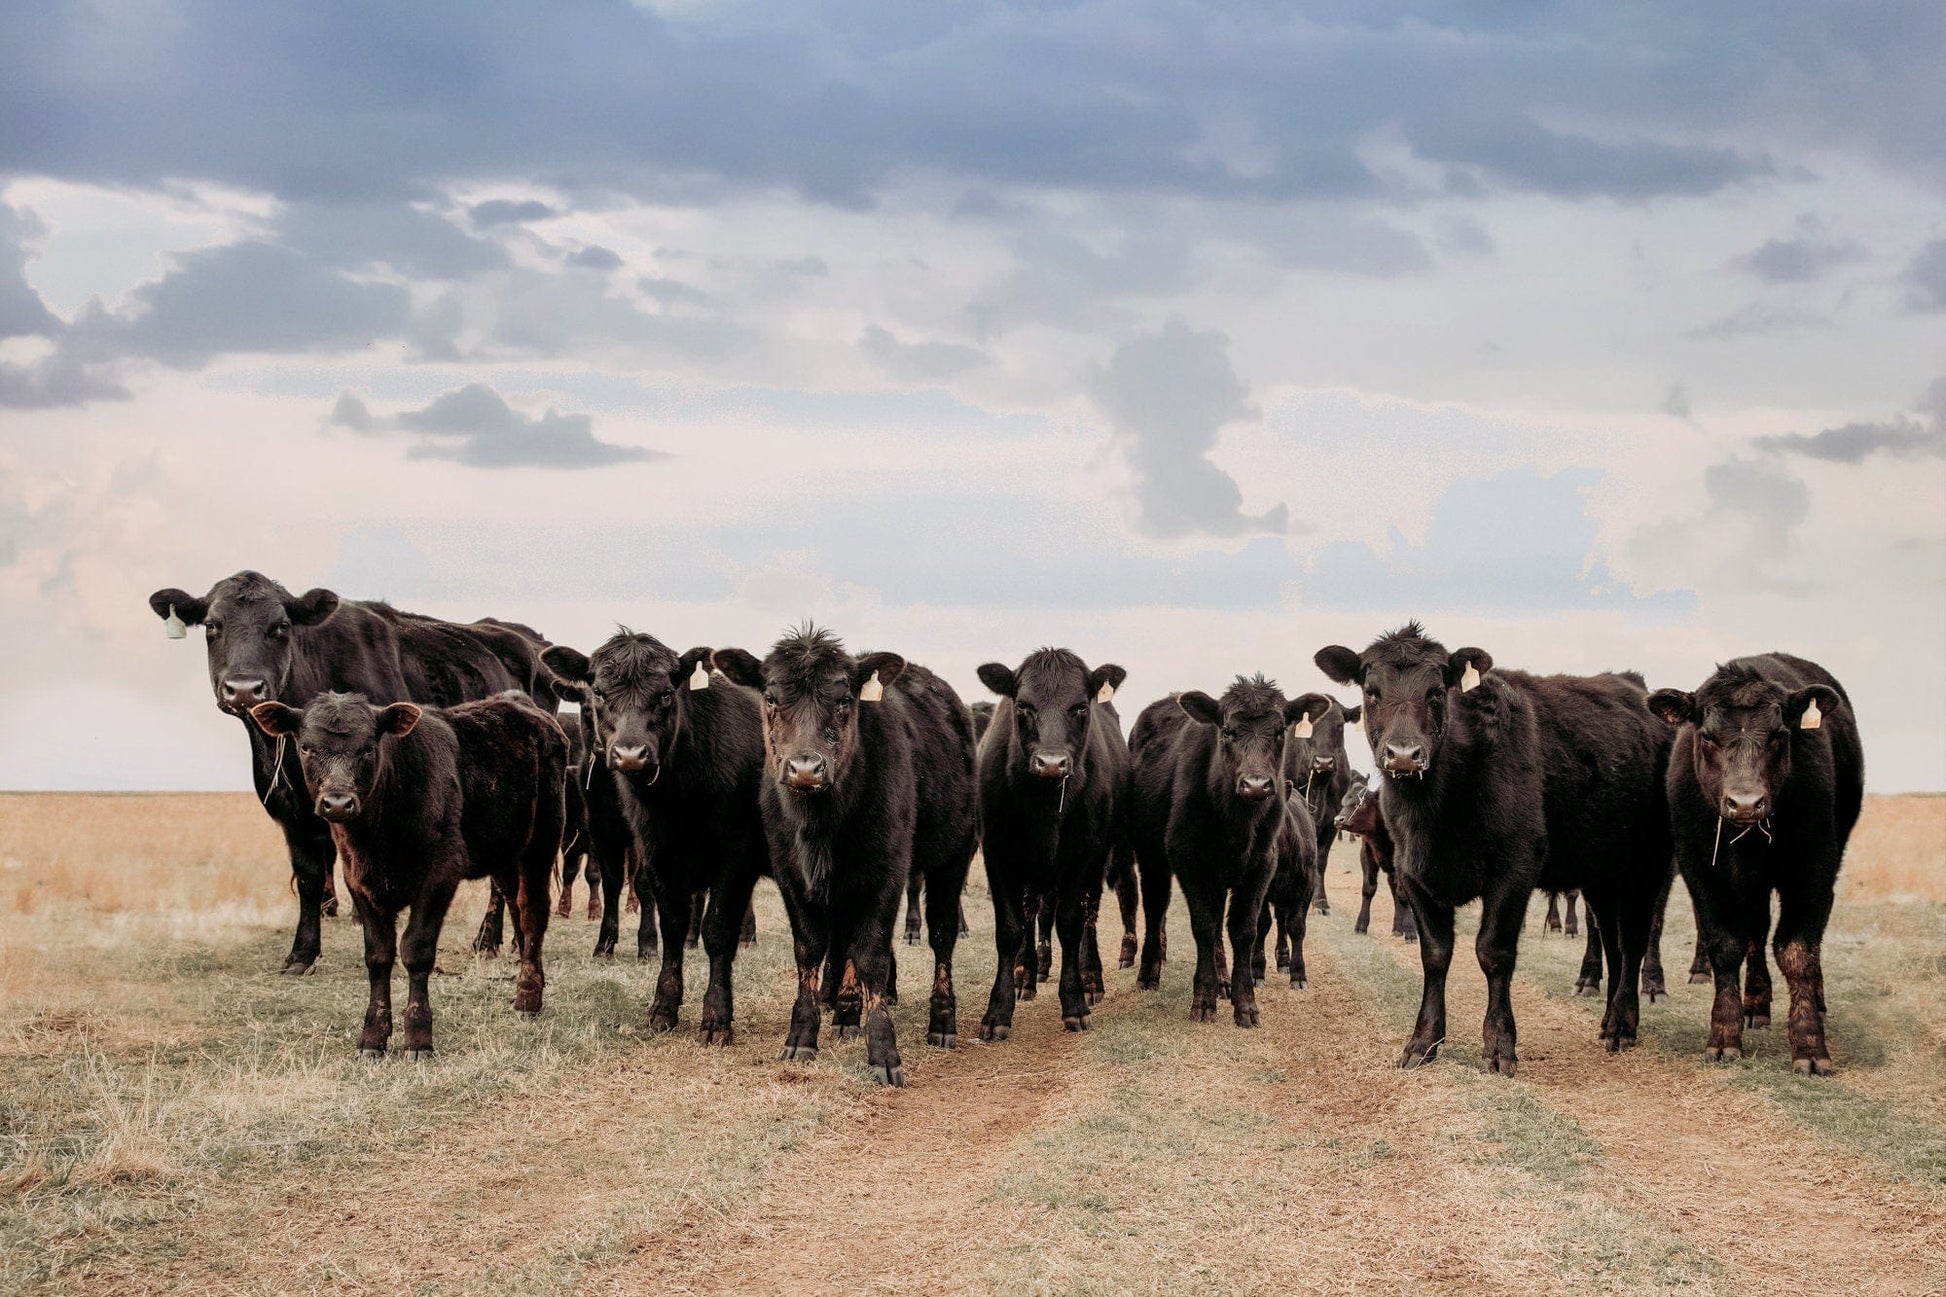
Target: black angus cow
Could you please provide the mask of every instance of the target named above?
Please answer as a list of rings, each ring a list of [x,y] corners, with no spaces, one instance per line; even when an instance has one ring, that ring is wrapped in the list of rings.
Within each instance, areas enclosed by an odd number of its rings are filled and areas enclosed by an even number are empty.
[[[1123,667],[1108,663],[1090,669],[1080,657],[1065,649],[1043,648],[1029,655],[1016,670],[994,661],[978,668],[979,677],[999,698],[989,735],[979,748],[982,849],[995,917],[996,975],[979,1036],[984,1040],[1005,1040],[1010,1034],[1017,999],[1031,999],[1039,972],[1034,942],[1037,915],[1050,914],[1058,929],[1063,953],[1059,989],[1063,1027],[1072,1031],[1086,1030],[1091,1007],[1104,993],[1093,921],[1110,855],[1125,836],[1131,774],[1127,745],[1107,699],[1126,677]]]
[[[1662,894],[1655,901],[1647,947],[1641,968],[1641,991],[1652,1003],[1668,994],[1660,952],[1666,908],[1674,880],[1674,873],[1664,882]],[[1577,976],[1576,995],[1595,996],[1601,994],[1605,959],[1598,922],[1589,917],[1583,961]],[[1565,935],[1574,936],[1573,903],[1579,892],[1570,889],[1566,894],[1568,901],[1568,924]],[[1560,930],[1553,903],[1554,894],[1550,893],[1549,918],[1555,922],[1552,930]],[[1585,908],[1592,916],[1592,911],[1583,898]]]
[[[834,635],[809,625],[782,638],[762,661],[739,649],[718,650],[712,657],[717,669],[737,683],[763,689],[765,773],[760,804],[774,871],[793,928],[799,987],[783,1058],[815,1059],[823,1001],[820,980],[828,957],[835,972],[834,1027],[841,1040],[864,1028],[869,1068],[880,1083],[903,1086],[905,1076],[886,999],[895,993],[891,939],[899,899],[913,870],[924,874],[928,935],[935,957],[927,1042],[947,1049],[957,1046],[957,1022],[951,960],[959,935],[958,902],[978,839],[978,799],[971,715],[951,687],[930,671],[888,651],[852,656]]]
[[[1344,741],[1345,726],[1361,718],[1362,705],[1346,706],[1325,695],[1311,692],[1297,700],[1302,710],[1287,742],[1283,777],[1298,787],[1316,832],[1316,906],[1321,914],[1330,914],[1325,878],[1332,845],[1337,835],[1335,821],[1354,775]]]
[[[305,795],[331,832],[365,936],[370,998],[358,1049],[366,1057],[383,1057],[392,1032],[391,981],[399,946],[397,915],[410,908],[403,949],[409,984],[404,1055],[423,1058],[433,1051],[429,984],[444,919],[460,881],[490,877],[512,901],[522,940],[514,1006],[521,1014],[538,1014],[543,998],[542,948],[550,911],[549,889],[562,839],[568,744],[557,722],[522,691],[498,697],[441,709],[401,701],[377,707],[358,695],[327,692],[300,709],[275,701],[257,703],[248,714],[268,736],[294,741]]]
[[[1482,1048],[1488,1070],[1512,1076],[1517,1066],[1516,1034],[1510,987],[1524,915],[1533,890],[1578,888],[1592,903],[1605,948],[1622,972],[1612,980],[1599,1035],[1611,1051],[1632,1045],[1637,1037],[1639,975],[1655,903],[1673,866],[1664,787],[1670,735],[1647,708],[1647,691],[1636,675],[1550,676],[1495,670],[1486,651],[1467,647],[1450,653],[1414,623],[1380,637],[1361,654],[1341,645],[1322,648],[1314,660],[1330,679],[1363,687],[1365,730],[1382,776],[1381,811],[1395,848],[1395,875],[1419,927],[1424,989],[1418,1021],[1399,1062],[1406,1068],[1428,1062],[1446,1036],[1444,986],[1452,955],[1455,908],[1477,898],[1483,903],[1476,952],[1489,987]]]
[[[1769,1017],[1768,984],[1760,1000],[1739,994],[1738,972],[1753,945],[1760,953],[1770,922],[1771,893],[1779,897],[1773,951],[1790,993],[1789,1040],[1794,1070],[1809,1076],[1833,1072],[1825,1034],[1821,945],[1844,852],[1862,805],[1864,768],[1860,737],[1848,696],[1834,676],[1817,664],[1781,652],[1723,663],[1695,692],[1659,689],[1649,703],[1677,731],[1668,773],[1668,794],[1678,859],[1708,948],[1716,989],[1705,1056],[1725,1061],[1741,1057],[1743,1029]]]
[[[1274,919],[1277,933],[1275,956],[1279,970],[1288,969],[1292,988],[1303,988],[1308,980],[1303,950],[1313,891],[1319,889],[1322,865],[1318,853],[1319,836],[1300,787],[1286,780],[1285,797],[1289,819],[1279,838],[1276,865],[1258,923],[1252,958],[1253,977],[1260,984],[1268,971],[1265,944]]]
[[[1236,1026],[1256,1027],[1259,1019],[1251,962],[1267,891],[1278,866],[1280,836],[1290,831],[1289,808],[1281,792],[1285,739],[1299,712],[1274,683],[1259,675],[1250,680],[1239,676],[1219,700],[1197,691],[1154,702],[1139,715],[1130,738],[1135,793],[1130,831],[1140,877],[1146,930],[1138,982],[1145,990],[1159,986],[1162,956],[1160,934],[1173,879],[1182,886],[1198,951],[1191,1014],[1195,1021],[1213,1021],[1221,984],[1227,982]],[[1226,904],[1232,970],[1219,972]]]
[[[729,1044],[734,1030],[733,964],[756,880],[769,870],[767,844],[757,802],[763,771],[763,721],[758,695],[723,679],[692,688],[697,667],[711,656],[707,646],[677,653],[649,634],[622,629],[588,656],[562,645],[551,646],[542,656],[561,688],[577,698],[592,720],[594,750],[603,758],[638,858],[638,888],[646,881],[660,930],[662,963],[647,1025],[654,1032],[674,1029],[684,995],[683,963],[697,895],[708,894],[700,925],[710,971],[699,1027],[703,1044]]]
[[[285,834],[299,905],[298,927],[282,971],[291,975],[311,972],[318,957],[323,900],[330,891],[335,850],[330,829],[301,791],[302,775],[295,751],[250,722],[248,709],[266,700],[301,706],[322,692],[357,693],[378,704],[407,701],[445,707],[533,686],[539,653],[532,640],[507,626],[488,623],[457,624],[401,612],[384,603],[343,600],[330,590],[314,589],[298,597],[260,573],[244,571],[218,582],[201,598],[173,588],[155,591],[148,602],[158,617],[204,627],[208,675],[219,709],[241,719],[251,747],[253,781],[261,803]]]
[[[1361,909],[1354,931],[1362,934],[1369,930],[1371,900],[1376,893],[1378,879],[1383,873],[1393,902],[1393,935],[1409,942],[1418,941],[1417,930],[1410,907],[1399,887],[1394,868],[1393,845],[1380,811],[1380,794],[1376,784],[1360,774],[1348,792],[1336,823],[1338,829],[1360,842],[1362,868]]]

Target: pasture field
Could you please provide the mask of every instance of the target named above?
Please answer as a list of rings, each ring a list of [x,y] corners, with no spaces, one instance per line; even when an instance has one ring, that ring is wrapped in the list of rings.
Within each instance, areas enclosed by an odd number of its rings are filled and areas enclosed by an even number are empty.
[[[1679,888],[1664,945],[1673,998],[1644,1009],[1642,1047],[1614,1058],[1595,1047],[1599,1002],[1572,995],[1581,943],[1542,935],[1532,907],[1515,991],[1523,1066],[1513,1082],[1477,1070],[1484,983],[1463,944],[1450,983],[1453,1035],[1435,1066],[1406,1074],[1391,1067],[1418,1001],[1417,949],[1392,940],[1383,889],[1370,936],[1353,935],[1356,850],[1334,853],[1331,915],[1311,917],[1307,990],[1272,975],[1257,1032],[1188,1022],[1191,938],[1178,897],[1162,991],[1143,994],[1113,968],[1090,1033],[1063,1034],[1051,995],[1021,1007],[1011,1041],[988,1047],[973,1039],[993,969],[990,913],[977,866],[957,966],[962,1048],[949,1054],[924,1045],[926,951],[899,946],[906,999],[895,1012],[910,1085],[894,1093],[866,1080],[862,1043],[833,1040],[812,1067],[777,1062],[793,990],[787,926],[774,888],[758,889],[759,946],[738,959],[737,1043],[705,1052],[693,1035],[706,969],[693,952],[681,1029],[667,1037],[644,1034],[652,969],[590,959],[594,927],[578,915],[549,928],[547,1010],[533,1023],[511,1013],[512,961],[479,962],[466,950],[485,885],[470,885],[452,913],[434,986],[437,1061],[364,1063],[353,1055],[364,999],[361,938],[351,918],[327,919],[320,972],[302,980],[276,976],[295,913],[280,837],[247,795],[0,795],[0,1289],[11,1292],[397,1292],[1612,1293],[1946,1292],[1946,797],[1871,798],[1853,843],[1825,951],[1835,1079],[1794,1076],[1780,1026],[1750,1033],[1742,1065],[1701,1062],[1708,989],[1684,984],[1694,928]]]

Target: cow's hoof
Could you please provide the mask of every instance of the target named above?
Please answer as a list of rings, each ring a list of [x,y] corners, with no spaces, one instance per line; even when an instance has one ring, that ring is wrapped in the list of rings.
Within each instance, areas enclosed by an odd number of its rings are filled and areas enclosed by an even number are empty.
[[[732,1044],[733,1033],[731,1025],[724,1024],[716,1026],[706,1026],[701,1028],[699,1038],[701,1045],[708,1047],[726,1047]]]
[[[1070,1032],[1079,1032],[1089,1030],[1089,1021],[1086,1015],[1079,1016],[1063,1016],[1062,1021],[1064,1029]]]
[[[1416,1040],[1408,1043],[1404,1050],[1398,1063],[1399,1068],[1408,1070],[1424,1066],[1434,1061],[1439,1044],[1422,1045]]]
[[[818,1047],[814,1045],[792,1046],[787,1044],[781,1055],[781,1061],[791,1061],[808,1064],[815,1061],[818,1055]]]
[[[847,1024],[843,1025],[834,1025],[834,1037],[841,1041],[854,1039],[864,1035],[862,1026],[855,1024]]]
[[[435,1051],[430,1045],[422,1048],[413,1049],[409,1048],[403,1051],[401,1057],[407,1061],[429,1061],[435,1058]]]
[[[358,1052],[360,1059],[375,1061],[386,1059],[386,1050],[382,1048],[361,1047]]]
[[[1713,973],[1693,971],[1688,976],[1688,984],[1693,985],[1710,984],[1713,980]]]
[[[316,960],[304,961],[293,957],[287,959],[280,971],[283,976],[305,976],[315,974]]]
[[[1011,1033],[1011,1026],[988,1022],[983,1022],[979,1031],[979,1040],[991,1042],[998,1042],[1007,1040]]]
[[[1770,1024],[1770,1018],[1768,1013],[1745,1013],[1744,1026],[1746,1030],[1761,1028],[1767,1028]]]
[[[1201,1023],[1213,1023],[1215,1019],[1215,1007],[1213,1003],[1198,1003],[1193,1005],[1190,1014],[1191,1021]]]
[[[663,1034],[673,1031],[677,1025],[677,1018],[675,1014],[657,1011],[651,1014],[648,1023],[648,1030],[653,1034]]]
[[[1260,1024],[1260,1017],[1259,1010],[1253,1005],[1247,1009],[1239,1008],[1234,1011],[1234,1017],[1235,1025],[1240,1028],[1257,1028]]]
[[[1290,980],[1290,987],[1295,990],[1300,990],[1305,988],[1307,984],[1304,973],[1295,973]]]
[[[879,1084],[902,1089],[906,1083],[905,1074],[901,1065],[874,1065],[869,1069],[873,1078]]]
[[[908,932],[905,937],[905,943],[909,946],[916,946],[921,944],[921,938],[919,933],[915,932]]]
[[[932,1046],[948,1050],[955,1050],[957,1046],[957,1035],[952,1033],[929,1032],[927,1036],[927,1043]]]
[[[1734,1062],[1740,1060],[1742,1053],[1741,1048],[1734,1046],[1709,1046],[1705,1052],[1706,1061],[1723,1062]]]
[[[1798,1058],[1793,1061],[1793,1068],[1796,1073],[1807,1076],[1831,1076],[1834,1070],[1828,1059],[1806,1058]]]
[[[1577,997],[1596,997],[1601,995],[1601,986],[1599,982],[1577,981],[1575,993]]]
[[[1517,1060],[1512,1057],[1495,1056],[1487,1061],[1485,1070],[1490,1074],[1497,1074],[1507,1078],[1513,1078],[1517,1070]]]
[[[339,904],[335,896],[322,901],[320,912],[322,917],[337,917],[340,912]]]
[[[1290,961],[1287,953],[1280,951],[1277,956],[1275,966],[1278,971],[1286,971],[1289,967]]]
[[[529,1021],[537,1020],[541,1015],[540,1008],[522,1008],[517,1000],[513,1006],[518,1018]]]
[[[1091,990],[1084,993],[1084,1002],[1091,1007],[1098,1005],[1103,1001],[1103,992],[1096,990]]]
[[[1160,982],[1159,976],[1145,976],[1138,978],[1138,988],[1142,990],[1159,990]]]

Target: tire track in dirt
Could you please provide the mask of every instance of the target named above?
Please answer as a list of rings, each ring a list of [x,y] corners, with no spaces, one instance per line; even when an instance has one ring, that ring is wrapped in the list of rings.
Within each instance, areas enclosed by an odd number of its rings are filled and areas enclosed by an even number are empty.
[[[1852,1292],[1917,1294],[1946,1292],[1946,1203],[1939,1194],[1892,1180],[1873,1164],[1785,1120],[1760,1097],[1736,1088],[1723,1076],[1650,1047],[1610,1056],[1597,1043],[1595,1018],[1525,972],[1517,971],[1514,1007],[1519,1027],[1519,1081],[1553,1109],[1574,1119],[1602,1148],[1601,1192],[1663,1222],[1673,1234],[1726,1263],[1735,1279],[1760,1291],[1814,1291],[1839,1282]],[[1466,932],[1459,933],[1448,991],[1449,1035],[1476,1056],[1486,991]],[[1386,942],[1391,958],[1416,976],[1420,972],[1417,948]],[[1395,1049],[1412,1029],[1407,1016],[1395,1024]]]

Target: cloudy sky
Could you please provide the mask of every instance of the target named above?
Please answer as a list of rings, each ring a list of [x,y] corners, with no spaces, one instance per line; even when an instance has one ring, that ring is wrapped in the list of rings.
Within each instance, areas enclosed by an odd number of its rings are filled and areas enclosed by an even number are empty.
[[[0,605],[12,647],[0,686],[0,787],[247,787],[241,739],[211,703],[198,640],[167,642],[144,600],[158,586],[203,588],[241,568],[446,616],[514,616],[585,649],[621,621],[679,644],[762,645],[802,616],[940,668],[974,699],[976,664],[1056,642],[1129,668],[1128,702],[1264,669],[1294,691],[1327,688],[1310,655],[1420,616],[1437,636],[1534,670],[1642,669],[1654,685],[1694,686],[1720,658],[1781,647],[1823,660],[1853,691],[1877,790],[1946,788],[1946,14],[1938,3],[1297,5],[1150,3],[227,4],[102,0],[0,17]]]

